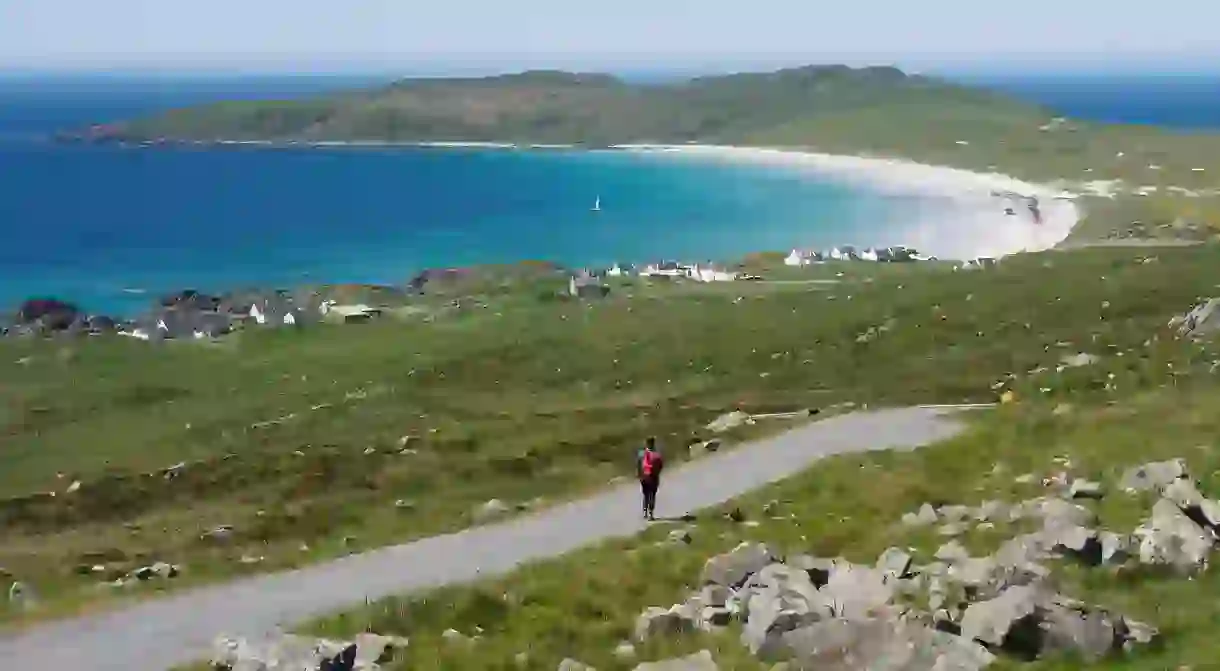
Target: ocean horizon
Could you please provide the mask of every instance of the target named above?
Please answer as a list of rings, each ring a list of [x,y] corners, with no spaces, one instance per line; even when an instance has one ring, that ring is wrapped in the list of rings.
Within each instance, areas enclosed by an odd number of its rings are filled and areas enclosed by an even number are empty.
[[[425,268],[544,260],[578,267],[674,258],[724,261],[755,251],[851,244],[859,246],[909,244],[910,220],[925,220],[950,204],[882,193],[783,167],[706,161],[670,161],[663,156],[606,151],[368,148],[257,148],[65,146],[46,141],[54,131],[216,100],[295,96],[370,84],[368,78],[258,78],[179,80],[166,78],[110,80],[103,85],[89,78],[0,80],[0,249],[0,313],[31,296],[55,297],[77,303],[89,312],[128,316],[145,309],[159,295],[187,288],[215,292],[244,288],[344,282],[401,284]],[[1094,98],[1067,100],[1090,113],[1064,113],[1120,121],[1157,122],[1156,111],[1120,100],[1109,87],[1096,85]],[[1184,125],[1220,125],[1198,109],[1218,109],[1196,94],[1166,115]],[[1065,95],[1058,81],[1041,89],[1046,98]],[[1035,84],[1008,82],[1039,102]]]

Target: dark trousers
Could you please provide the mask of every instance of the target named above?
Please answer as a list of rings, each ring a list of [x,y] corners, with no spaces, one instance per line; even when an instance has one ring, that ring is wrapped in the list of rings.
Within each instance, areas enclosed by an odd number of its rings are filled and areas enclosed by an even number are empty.
[[[656,497],[659,486],[659,478],[645,478],[640,481],[643,498],[643,511],[652,513],[655,509]]]

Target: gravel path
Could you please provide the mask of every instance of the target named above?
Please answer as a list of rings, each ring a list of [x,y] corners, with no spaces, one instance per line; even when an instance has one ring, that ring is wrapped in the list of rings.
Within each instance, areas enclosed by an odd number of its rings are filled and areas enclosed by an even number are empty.
[[[591,497],[500,523],[360,554],[295,571],[267,575],[171,595],[110,612],[49,623],[0,639],[0,656],[6,668],[66,671],[163,671],[169,667],[206,657],[216,634],[250,636],[377,598],[506,572],[522,562],[559,555],[605,538],[633,535],[642,530],[638,486],[633,481]],[[942,406],[859,412],[815,422],[782,435],[719,453],[668,472],[658,498],[658,516],[678,516],[711,506],[800,471],[821,457],[839,453],[881,449],[910,449],[954,435],[959,425],[946,416],[954,410]]]

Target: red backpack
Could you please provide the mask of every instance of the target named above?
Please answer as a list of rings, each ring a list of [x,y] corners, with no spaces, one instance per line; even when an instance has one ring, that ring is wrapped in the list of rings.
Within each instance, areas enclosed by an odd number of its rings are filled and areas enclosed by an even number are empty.
[[[641,474],[645,477],[652,477],[654,474],[654,469],[658,456],[655,452],[649,451],[645,451],[642,458],[641,465]]]

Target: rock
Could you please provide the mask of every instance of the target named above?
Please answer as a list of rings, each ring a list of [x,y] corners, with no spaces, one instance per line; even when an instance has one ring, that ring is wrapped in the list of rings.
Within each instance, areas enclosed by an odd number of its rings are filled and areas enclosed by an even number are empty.
[[[796,555],[787,561],[788,566],[804,571],[810,578],[813,584],[819,588],[823,586],[828,582],[830,574],[842,563],[835,560],[819,558],[806,555]]]
[[[355,662],[357,654],[357,647],[354,643],[345,647],[341,650],[332,654],[326,652],[318,667],[319,671],[353,671],[355,668]]]
[[[909,523],[914,526],[925,526],[935,524],[938,520],[938,516],[934,507],[929,504],[925,503],[919,507],[917,512],[913,513]]]
[[[1106,565],[1116,565],[1125,562],[1131,553],[1131,545],[1130,538],[1113,532],[1104,531],[1099,534],[1098,538],[1101,548],[1101,564]]]
[[[1057,527],[1052,527],[1045,530],[1044,537],[1054,550],[1073,557],[1090,566],[1097,566],[1102,563],[1103,550],[1097,531],[1070,524]]]
[[[8,602],[11,607],[18,609],[27,609],[34,605],[36,601],[36,596],[34,590],[24,583],[19,581],[14,581],[10,586],[8,593]]]
[[[912,562],[912,558],[910,554],[900,549],[894,547],[890,547],[880,556],[876,564],[876,569],[883,574],[896,579],[907,577],[909,573]]]
[[[894,584],[888,580],[885,574],[873,569],[848,564],[832,572],[827,584],[819,591],[827,601],[833,613],[837,617],[850,620],[867,618],[887,604],[893,599],[895,591]]]
[[[633,644],[628,641],[621,641],[616,647],[613,652],[614,657],[621,661],[628,661],[634,659],[637,653]]]
[[[699,594],[700,602],[706,606],[715,607],[723,607],[728,601],[732,593],[728,588],[720,585],[710,584],[704,586]]]
[[[705,649],[697,653],[684,657],[661,661],[639,664],[634,671],[718,671],[719,669],[710,651]]]
[[[994,656],[981,646],[958,636],[934,630],[924,625],[892,617],[881,617],[856,621],[830,620],[809,625],[785,634],[783,641],[792,658],[787,667],[793,671],[856,671],[862,669],[874,670],[945,671],[974,671],[984,668],[994,660]]]
[[[1045,634],[1041,652],[1050,650],[1074,653],[1089,662],[1099,661],[1114,649],[1119,632],[1114,620],[1106,613],[1052,603],[1046,610],[1042,623],[1042,628]]]
[[[692,537],[688,528],[687,528],[673,530],[668,534],[667,541],[672,544],[685,544],[689,545],[692,541]]]
[[[221,525],[206,532],[201,535],[201,539],[219,542],[227,541],[231,539],[234,531],[233,527],[229,525]]]
[[[557,671],[596,671],[596,669],[581,662],[570,658],[564,658],[557,667]]]
[[[719,450],[721,446],[721,442],[718,438],[705,441],[701,441],[694,443],[689,446],[689,453],[692,458],[696,458],[706,454],[715,452]]]
[[[1119,623],[1119,634],[1124,639],[1123,646],[1125,650],[1130,651],[1136,648],[1150,644],[1159,636],[1159,632],[1155,627],[1124,617]]]
[[[1135,530],[1134,535],[1138,540],[1138,554],[1140,562],[1146,564],[1168,565],[1184,573],[1192,573],[1203,569],[1207,566],[1208,558],[1216,539],[1214,533],[1196,524],[1172,500],[1161,498],[1154,504],[1151,517]]]
[[[360,669],[369,668],[384,661],[396,651],[407,649],[409,642],[407,638],[403,637],[384,636],[371,633],[361,633],[356,635],[354,643],[356,647],[355,668]]]
[[[704,566],[700,580],[702,584],[714,584],[730,587],[738,587],[751,575],[775,561],[776,557],[766,545],[747,542],[743,542],[731,551],[708,559]]]
[[[1072,499],[1101,499],[1103,496],[1103,491],[1100,483],[1083,479],[1076,479],[1072,481],[1068,494],[1068,497]]]
[[[1066,368],[1080,367],[1094,364],[1100,361],[1100,357],[1086,353],[1076,353],[1078,354],[1064,356],[1061,360],[1061,364]]]
[[[717,433],[722,433],[748,423],[753,423],[749,415],[741,411],[734,411],[722,415],[710,423],[706,426],[707,430]]]
[[[833,615],[827,601],[820,593],[807,572],[784,564],[772,564],[755,574],[737,594],[735,598],[744,599],[745,624],[741,636],[742,643],[754,653],[764,658],[771,655],[781,647],[780,637],[784,633],[802,625]]]
[[[698,628],[697,619],[690,609],[681,604],[668,609],[656,607],[651,607],[645,610],[637,619],[634,631],[635,640],[642,643],[654,636],[691,632]]]
[[[455,629],[450,628],[443,631],[441,635],[442,640],[448,643],[463,643],[469,641],[468,637],[467,637]]]
[[[938,548],[933,556],[939,560],[950,563],[971,558],[968,552],[957,540],[950,540]]]
[[[510,509],[504,502],[499,499],[492,499],[475,508],[473,515],[474,519],[478,522],[486,521],[507,513]]]
[[[938,535],[948,537],[952,537],[962,535],[968,530],[968,526],[962,522],[949,522],[939,527],[937,530]]]
[[[998,648],[1004,646],[1006,642],[1011,646],[1022,642],[1014,639],[1010,640],[1010,633],[1019,638],[1023,631],[1032,629],[1037,631],[1039,624],[1036,614],[1040,598],[1039,587],[1035,585],[1020,585],[1007,588],[995,598],[971,604],[966,610],[961,621],[961,635],[965,638]]]
[[[1216,319],[1220,311],[1220,299],[1211,298],[1184,314],[1170,320],[1169,326],[1176,329],[1179,336],[1195,338],[1207,337],[1215,332],[1220,326],[1220,319]]]
[[[1149,491],[1159,491],[1178,479],[1187,477],[1187,468],[1184,460],[1179,459],[1148,463],[1126,470],[1120,481],[1120,487],[1128,492]]]
[[[1043,498],[1033,500],[1031,504],[1035,510],[1035,514],[1042,518],[1045,527],[1050,528],[1060,526],[1089,526],[1095,521],[1095,514],[1087,508],[1058,498]]]
[[[1162,490],[1162,496],[1172,501],[1190,518],[1201,526],[1206,527],[1214,531],[1220,526],[1220,503],[1205,498],[1198,490],[1193,482],[1186,478],[1180,478],[1165,486]]]

